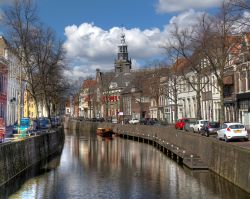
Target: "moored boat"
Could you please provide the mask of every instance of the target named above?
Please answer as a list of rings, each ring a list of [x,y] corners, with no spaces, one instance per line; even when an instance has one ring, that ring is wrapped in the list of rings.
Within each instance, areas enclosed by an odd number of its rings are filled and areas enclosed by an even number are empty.
[[[97,128],[97,132],[96,130],[97,135],[99,135],[103,137],[113,138],[112,137],[113,132],[111,128]]]

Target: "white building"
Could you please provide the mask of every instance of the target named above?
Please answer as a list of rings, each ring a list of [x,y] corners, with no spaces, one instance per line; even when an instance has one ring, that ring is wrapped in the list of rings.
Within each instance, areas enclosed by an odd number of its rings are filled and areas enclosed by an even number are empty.
[[[18,96],[20,92],[20,88],[21,88],[19,81],[20,73],[20,66],[18,65],[18,61],[17,59],[9,49],[8,46],[7,42],[3,36],[0,36],[1,44],[1,48],[2,56],[6,59],[8,63],[8,67],[7,94],[7,109],[6,126],[14,124],[17,120],[18,108]]]

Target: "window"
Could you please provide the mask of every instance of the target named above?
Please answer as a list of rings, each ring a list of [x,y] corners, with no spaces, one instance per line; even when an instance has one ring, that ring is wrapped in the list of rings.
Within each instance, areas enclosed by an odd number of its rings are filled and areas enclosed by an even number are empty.
[[[116,88],[117,87],[117,83],[115,82],[111,82],[110,87],[111,88]]]
[[[232,129],[241,129],[245,128],[244,125],[236,124],[234,125],[230,125],[229,128]]]

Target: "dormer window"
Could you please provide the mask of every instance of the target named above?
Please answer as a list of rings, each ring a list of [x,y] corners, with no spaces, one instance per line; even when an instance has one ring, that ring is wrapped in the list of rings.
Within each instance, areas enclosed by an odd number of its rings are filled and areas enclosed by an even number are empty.
[[[111,82],[110,86],[111,90],[112,88],[116,88],[117,87],[117,83],[115,82]]]

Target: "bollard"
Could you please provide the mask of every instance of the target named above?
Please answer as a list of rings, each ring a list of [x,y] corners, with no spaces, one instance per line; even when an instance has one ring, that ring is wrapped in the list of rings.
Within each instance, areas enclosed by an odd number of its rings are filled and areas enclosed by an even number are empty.
[[[191,166],[193,166],[193,155],[190,155],[191,161]]]

